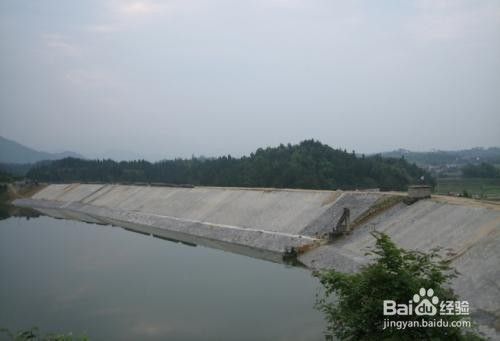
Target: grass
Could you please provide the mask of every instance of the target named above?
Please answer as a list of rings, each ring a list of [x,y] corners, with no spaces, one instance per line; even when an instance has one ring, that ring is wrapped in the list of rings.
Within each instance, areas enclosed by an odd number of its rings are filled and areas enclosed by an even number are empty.
[[[435,194],[442,194],[446,195],[451,193],[454,194],[461,194],[465,191],[473,197],[478,198],[492,200],[500,200],[500,178],[437,178],[437,185],[435,189]]]

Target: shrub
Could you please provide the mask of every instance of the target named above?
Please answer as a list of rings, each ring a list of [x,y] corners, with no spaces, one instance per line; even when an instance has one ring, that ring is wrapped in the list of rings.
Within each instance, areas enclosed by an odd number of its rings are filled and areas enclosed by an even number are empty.
[[[458,315],[418,316],[383,316],[383,300],[389,300],[407,304],[421,288],[431,288],[440,301],[456,301],[457,297],[451,288],[447,285],[450,279],[456,276],[457,272],[451,269],[448,262],[441,259],[436,250],[426,253],[415,251],[408,251],[397,247],[387,235],[375,232],[376,246],[370,253],[376,257],[375,261],[362,268],[360,272],[353,274],[345,274],[332,270],[315,273],[324,287],[324,295],[317,297],[316,308],[324,312],[327,322],[326,336],[329,340],[335,337],[344,340],[373,340],[390,339],[399,340],[403,339],[414,340],[448,339],[457,340],[482,340],[474,328],[467,330],[455,327],[436,327],[430,328],[420,327],[402,329],[390,328],[383,329],[384,319],[407,321],[442,319],[450,322],[468,318],[468,316]]]

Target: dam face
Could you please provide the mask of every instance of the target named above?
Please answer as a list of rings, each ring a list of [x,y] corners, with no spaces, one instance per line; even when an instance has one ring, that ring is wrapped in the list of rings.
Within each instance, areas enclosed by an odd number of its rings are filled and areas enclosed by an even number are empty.
[[[238,245],[281,254],[287,249],[317,246],[334,227],[346,206],[352,208],[351,219],[355,219],[366,211],[383,195],[378,193],[295,190],[223,188],[211,187],[181,188],[169,187],[79,184],[54,184],[46,187],[29,199],[16,200],[16,205],[36,208],[52,215],[63,215],[64,217],[119,225],[148,227]]]

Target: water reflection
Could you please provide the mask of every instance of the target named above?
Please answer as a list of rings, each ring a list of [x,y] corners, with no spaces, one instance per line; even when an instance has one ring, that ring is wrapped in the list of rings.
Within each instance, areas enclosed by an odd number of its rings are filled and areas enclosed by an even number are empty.
[[[37,217],[41,216],[41,213],[33,209],[22,207],[18,207],[4,202],[0,202],[0,220],[2,220],[6,219],[10,217],[25,217],[28,219]]]
[[[172,231],[156,227],[115,220],[110,218],[95,217],[85,213],[62,209],[42,208],[37,207],[38,214],[49,216],[56,219],[73,220],[86,223],[102,225],[107,225],[120,227],[128,231],[150,236],[164,240],[191,246],[201,245],[207,247],[217,249],[250,257],[278,263],[282,263],[290,266],[305,267],[296,258],[284,257],[282,253],[269,251],[255,248],[239,244],[230,243],[204,237],[200,237],[175,231]],[[34,211],[34,209],[29,210]]]
[[[58,331],[89,335],[91,339],[122,340],[153,339],[202,340],[274,340],[278,339],[321,340],[324,327],[323,316],[313,308],[314,294],[320,284],[307,271],[204,247],[201,240],[185,240],[147,230],[140,231],[154,237],[129,232],[121,228],[64,220],[57,220],[43,216],[37,219],[10,218],[0,222],[0,272],[3,278],[0,282],[0,323],[12,330],[26,329],[36,325],[43,331]]]

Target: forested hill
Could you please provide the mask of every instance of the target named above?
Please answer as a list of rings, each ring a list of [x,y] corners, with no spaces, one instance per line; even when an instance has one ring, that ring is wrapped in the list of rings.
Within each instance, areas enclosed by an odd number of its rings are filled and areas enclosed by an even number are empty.
[[[110,160],[87,160],[68,158],[37,165],[28,172],[27,177],[37,181],[58,182],[159,182],[175,184],[185,184],[219,186],[263,187],[323,189],[349,189],[380,188],[384,190],[404,190],[409,184],[416,183],[423,174],[428,183],[433,181],[428,173],[403,159],[393,159],[377,156],[365,157],[332,148],[315,140],[306,140],[297,145],[282,145],[273,148],[259,149],[250,155],[239,158],[228,156],[207,159],[201,158],[167,160],[154,163],[143,161],[127,161],[117,162]]]

